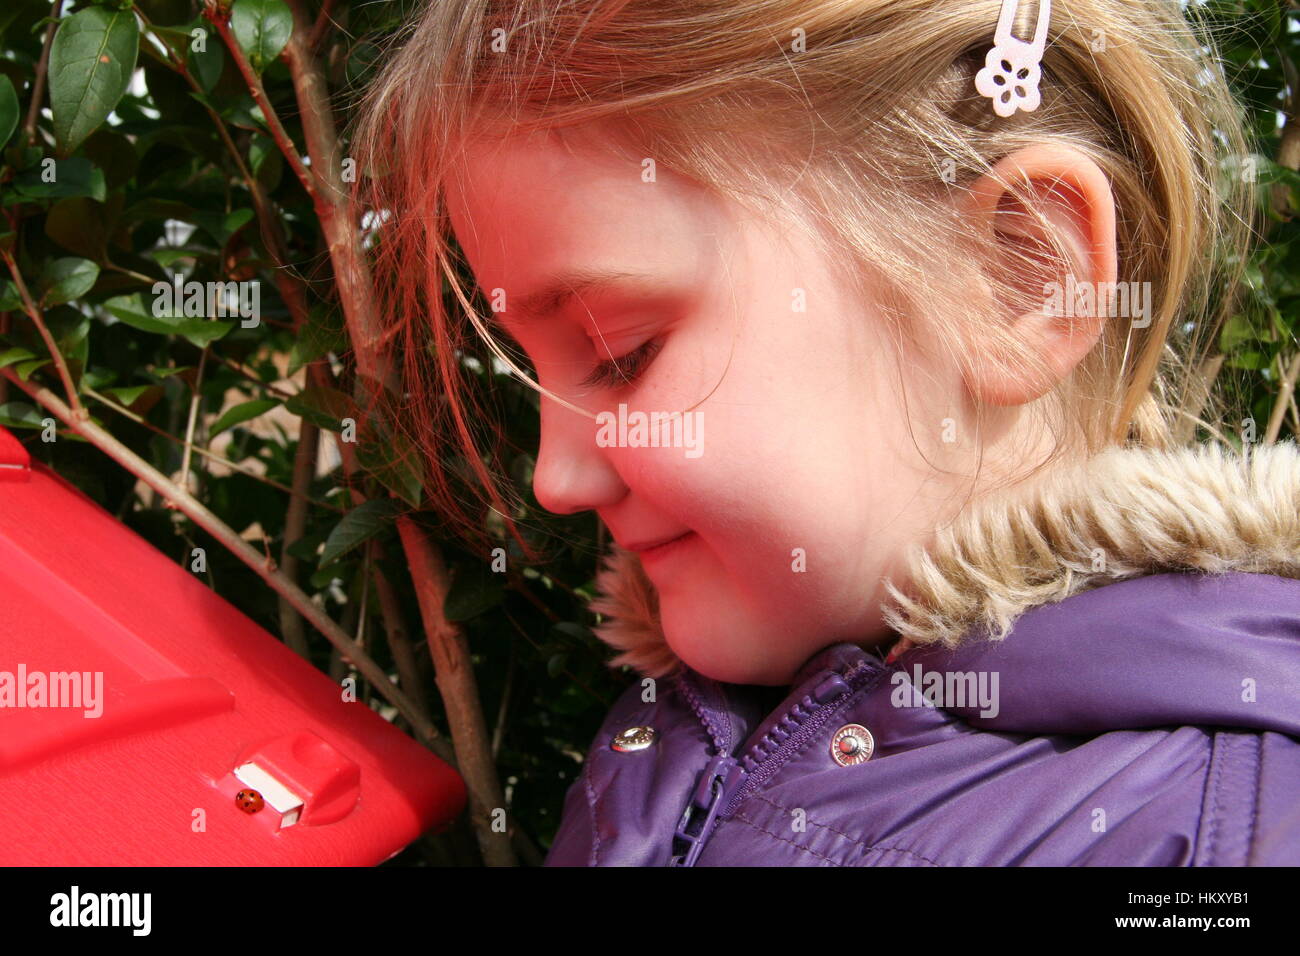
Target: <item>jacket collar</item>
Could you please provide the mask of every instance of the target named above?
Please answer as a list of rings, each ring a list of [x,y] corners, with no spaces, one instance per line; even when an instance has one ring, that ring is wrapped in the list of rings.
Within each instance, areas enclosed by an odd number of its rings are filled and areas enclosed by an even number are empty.
[[[952,649],[971,641],[1002,641],[1022,614],[1104,586],[1169,572],[1244,572],[1300,580],[1300,452],[1292,442],[1252,447],[1243,455],[1213,444],[1169,449],[1113,447],[1060,472],[1026,492],[992,495],[974,504],[905,559],[910,583],[903,591],[888,583],[884,618],[909,647]],[[619,653],[609,666],[628,665],[644,676],[661,677],[684,667],[666,642],[658,618],[657,596],[636,555],[615,546],[597,577],[598,596],[590,606],[605,618],[594,632]],[[815,654],[796,676],[795,684],[822,668]],[[1115,633],[1130,634],[1126,648],[1140,639],[1130,628]],[[1067,634],[1070,628],[1041,628],[1042,633]],[[1067,616],[1034,617],[1060,624]],[[1219,608],[1221,614],[1234,614],[1238,608]],[[1160,592],[1178,598],[1177,589]],[[1123,593],[1140,593],[1144,584]]]
[[[861,723],[870,728],[880,753],[907,750],[950,733],[953,724],[1006,733],[1091,736],[1111,731],[1196,725],[1300,735],[1295,687],[1300,687],[1300,581],[1267,574],[1229,572],[1220,574],[1162,573],[1124,580],[1025,611],[1006,640],[992,641],[986,633],[950,649],[939,644],[914,647],[889,665],[875,652],[846,641],[820,650],[801,667],[779,706],[764,706],[750,687],[717,683],[684,666],[674,675],[719,753],[747,753],[769,732],[786,727],[797,707],[807,707],[834,674],[846,685],[869,690],[836,716],[836,723]]]
[[[1022,733],[1093,735],[1107,731],[1196,724],[1300,734],[1296,690],[1300,685],[1300,580],[1273,575],[1232,571],[1220,574],[1162,573],[1124,580],[1076,594],[1062,602],[1035,606],[1019,618],[1010,637],[995,642],[985,630],[951,649],[938,644],[916,647],[899,656],[892,666],[923,694],[932,689],[942,709],[982,729]],[[994,707],[968,698],[979,680],[994,690]],[[953,702],[959,687],[967,702]]]

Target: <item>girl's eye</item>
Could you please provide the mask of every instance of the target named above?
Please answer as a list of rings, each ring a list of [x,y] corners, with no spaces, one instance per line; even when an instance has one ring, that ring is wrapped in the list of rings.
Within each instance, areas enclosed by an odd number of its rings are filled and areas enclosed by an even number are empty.
[[[619,358],[600,362],[595,368],[579,385],[583,387],[614,388],[630,385],[642,374],[662,346],[659,340],[651,340],[631,352]]]

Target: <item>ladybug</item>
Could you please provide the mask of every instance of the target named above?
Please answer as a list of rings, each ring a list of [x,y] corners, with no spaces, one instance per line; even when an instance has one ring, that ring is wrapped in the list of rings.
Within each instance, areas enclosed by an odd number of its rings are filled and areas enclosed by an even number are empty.
[[[251,789],[246,789],[238,792],[235,797],[236,806],[243,811],[250,814],[259,812],[264,806],[264,799],[258,791]]]

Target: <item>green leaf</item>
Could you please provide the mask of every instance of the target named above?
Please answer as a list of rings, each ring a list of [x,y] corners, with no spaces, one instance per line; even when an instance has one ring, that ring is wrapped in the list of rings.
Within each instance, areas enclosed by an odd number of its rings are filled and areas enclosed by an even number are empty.
[[[22,362],[15,365],[15,369],[23,381],[28,381],[31,374],[38,369],[45,365],[50,364],[51,359],[40,358]]]
[[[0,353],[0,368],[4,368],[17,362],[27,360],[35,357],[35,354],[26,348],[14,347],[6,350]]]
[[[156,368],[152,370],[152,374],[159,378],[165,378],[182,373],[187,372],[195,368],[194,366],[178,366],[176,367],[168,367]]]
[[[161,386],[154,384],[138,385],[104,389],[105,393],[114,398],[129,410],[137,414],[145,414],[164,397],[165,392]]]
[[[75,157],[69,159],[42,161],[14,178],[13,187],[19,198],[34,200],[83,196],[87,196],[101,202],[105,200],[107,193],[104,173],[85,158]]]
[[[69,257],[55,260],[49,264],[43,272],[42,281],[43,294],[40,301],[44,307],[65,303],[81,297],[93,287],[99,275],[99,267],[95,262],[83,258]]]
[[[0,145],[5,144],[18,124],[20,112],[17,96],[11,80],[6,76],[0,75]]]
[[[220,106],[208,98],[203,98],[194,92],[193,97],[200,102],[212,107],[229,122],[240,127],[260,131],[266,128],[265,118],[260,109],[248,95],[243,95],[233,102]]]
[[[104,390],[119,378],[118,373],[110,369],[101,367],[87,368],[81,380],[85,386],[92,389]]]
[[[214,33],[210,32],[204,43],[203,51],[195,50],[192,42],[189,46],[187,54],[189,69],[205,93],[211,93],[220,79],[224,66],[224,48],[219,37]]]
[[[344,328],[342,315],[339,311],[318,306],[311,310],[308,321],[302,329],[290,352],[286,375],[292,377],[303,366],[331,352],[340,353],[347,347],[348,341]]]
[[[230,25],[235,37],[254,69],[260,73],[282,52],[290,37],[293,25],[292,15],[288,7],[280,0],[237,0],[232,7]]]
[[[177,261],[183,259],[194,259],[206,253],[202,250],[184,247],[162,247],[148,250],[149,255],[162,266],[169,268]]]
[[[82,148],[84,155],[93,162],[96,168],[102,170],[108,190],[114,190],[128,182],[136,173],[138,166],[138,158],[133,143],[124,136],[109,129],[101,129],[86,140]]]
[[[96,262],[103,261],[107,244],[121,206],[121,194],[114,194],[114,208],[86,197],[72,197],[59,200],[50,210],[45,221],[45,234],[65,249]]]
[[[104,389],[105,393],[113,397],[122,404],[128,406],[140,398],[142,394],[151,389],[157,389],[158,385],[145,384],[141,385],[129,386]]]
[[[251,208],[244,207],[225,213],[203,210],[194,212],[191,217],[194,223],[209,233],[222,247],[233,234],[253,219],[254,213]]]
[[[56,139],[65,152],[73,150],[102,123],[126,91],[136,64],[139,40],[137,23],[133,12],[94,6],[82,10],[61,22],[52,46],[49,64],[50,98]]]
[[[379,435],[377,440],[366,440],[358,446],[356,459],[358,464],[376,478],[391,492],[411,504],[413,508],[419,508],[423,497],[423,468],[418,454],[401,433],[393,435]]]
[[[1238,313],[1233,315],[1226,321],[1220,334],[1219,349],[1226,354],[1232,353],[1244,342],[1254,341],[1257,337],[1254,329],[1245,315]]]
[[[286,552],[302,561],[313,562],[317,559],[317,549],[321,543],[318,535],[305,535],[286,548]]]
[[[272,399],[255,399],[234,406],[227,410],[209,430],[209,440],[230,427],[255,418],[280,405],[280,402]]]
[[[76,357],[76,353],[82,349],[86,342],[92,322],[91,318],[79,310],[71,307],[65,306],[49,310],[46,314],[46,323],[60,350],[66,356]]]
[[[180,334],[200,349],[210,342],[223,337],[233,328],[233,323],[194,317],[155,316],[145,308],[140,295],[136,294],[118,296],[104,302],[105,309],[121,322],[140,330],[157,334]]]
[[[272,192],[279,184],[282,177],[283,167],[282,155],[273,140],[268,136],[256,135],[251,138],[249,150],[249,166],[259,182],[267,192]]]
[[[360,417],[355,402],[346,394],[337,390],[323,387],[311,386],[300,391],[285,403],[285,407],[294,414],[304,418],[323,429],[336,432],[343,431],[343,418],[351,418],[355,423]]]
[[[1258,371],[1268,367],[1270,363],[1269,357],[1259,351],[1245,351],[1232,356],[1226,362],[1227,366],[1231,368]]]
[[[329,535],[319,560],[319,566],[323,567],[385,530],[402,510],[401,503],[391,498],[369,500],[346,514]]]
[[[35,406],[24,402],[10,402],[0,404],[0,425],[9,428],[29,428],[40,429],[44,427],[41,421],[43,417]]]
[[[127,222],[149,223],[171,219],[189,223],[194,213],[194,208],[190,205],[176,201],[157,198],[148,198],[132,204],[126,210],[123,217]]]
[[[595,640],[595,636],[591,629],[579,623],[566,621],[553,624],[550,629],[553,634],[559,635],[568,640],[580,644],[589,643]]]
[[[503,574],[493,572],[485,565],[458,568],[444,604],[444,615],[450,621],[457,622],[471,619],[485,612],[503,600],[504,592]]]
[[[34,146],[22,147],[17,146],[4,149],[4,158],[7,163],[20,171],[28,169],[40,161],[44,151],[40,148]]]
[[[146,311],[139,294],[116,296],[104,302],[105,309],[121,322],[143,331],[161,334],[174,334],[177,329],[177,321],[168,317],[154,317]]]
[[[547,668],[548,676],[553,678],[558,676],[565,668],[567,661],[567,656],[563,653],[558,653],[551,656],[547,662]]]

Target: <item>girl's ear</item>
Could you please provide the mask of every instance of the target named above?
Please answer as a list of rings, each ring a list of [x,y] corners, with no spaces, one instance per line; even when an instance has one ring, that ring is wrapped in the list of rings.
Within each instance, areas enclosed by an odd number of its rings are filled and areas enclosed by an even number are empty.
[[[1031,372],[1009,364],[999,355],[986,354],[966,384],[974,398],[990,405],[1019,405],[1038,398],[1066,377],[1096,344],[1107,316],[1107,293],[1115,288],[1117,268],[1115,204],[1107,176],[1089,157],[1074,148],[1053,144],[1034,144],[1004,157],[962,197],[963,211],[999,250],[999,280],[1017,290],[1017,302],[1041,303],[1026,313],[999,298],[1005,322],[1042,362],[1047,372]],[[1073,300],[1076,288],[1090,282],[1096,307],[1090,315],[1055,313]],[[1069,255],[1069,267],[1064,270],[1036,213],[1046,218],[1052,233]],[[1004,181],[1027,187],[1033,209],[1003,185]],[[990,285],[983,285],[982,294],[991,295]]]

